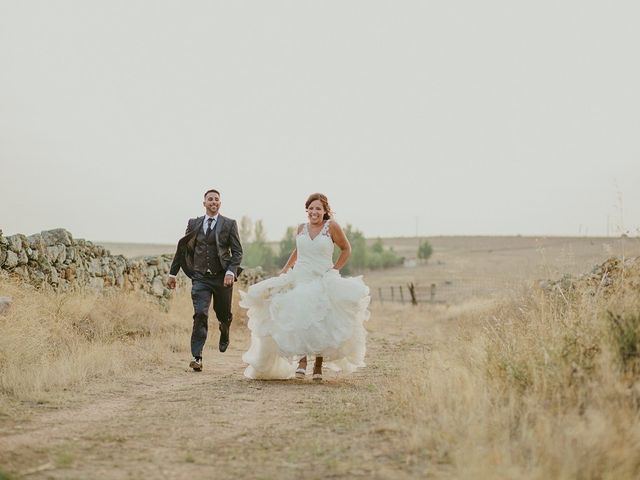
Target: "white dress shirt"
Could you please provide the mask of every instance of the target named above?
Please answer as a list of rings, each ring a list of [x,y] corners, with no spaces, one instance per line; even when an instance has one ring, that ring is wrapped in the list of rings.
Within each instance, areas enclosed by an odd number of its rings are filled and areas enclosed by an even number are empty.
[[[213,230],[217,222],[218,217],[217,213],[214,217],[210,217],[209,216],[205,214],[205,218],[203,224],[203,232],[206,234],[208,227],[208,219],[213,218],[213,220],[211,223],[211,229]]]

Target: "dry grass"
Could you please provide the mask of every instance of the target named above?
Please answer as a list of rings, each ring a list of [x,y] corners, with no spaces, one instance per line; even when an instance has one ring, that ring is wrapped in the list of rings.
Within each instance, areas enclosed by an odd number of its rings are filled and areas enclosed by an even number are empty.
[[[188,315],[184,315],[185,302],[176,302],[170,312],[163,312],[157,305],[135,294],[115,293],[104,296],[89,292],[59,293],[34,289],[27,286],[4,283],[2,291],[13,298],[13,305],[6,314],[0,316],[0,376],[1,408],[7,408],[12,400],[39,402],[52,401],[60,392],[78,389],[90,379],[127,375],[134,367],[148,361],[162,362],[167,350],[186,349],[187,343]]]
[[[391,379],[386,402],[390,417],[397,420],[396,428],[404,432],[406,442],[398,448],[413,462],[426,462],[444,466],[443,475],[455,478],[581,478],[630,479],[640,477],[640,380],[637,369],[640,327],[640,291],[628,289],[621,281],[608,291],[578,290],[550,296],[534,290],[489,308],[465,308],[463,314],[427,311],[415,314],[437,316],[429,335],[430,353],[414,352],[407,357],[409,368],[400,370],[397,379]],[[621,330],[612,319],[613,314],[624,320],[625,326]]]
[[[84,291],[57,293],[51,290],[39,290],[27,285],[3,282],[1,295],[13,297],[13,305],[0,317],[0,413],[8,413],[11,402],[52,402],[63,392],[77,391],[90,380],[125,377],[145,369],[144,365],[161,365],[169,361],[168,352],[188,352],[193,310],[188,288],[179,289],[167,311],[153,300],[141,294],[115,291],[106,294]],[[239,295],[234,295],[233,316],[241,323],[245,314],[237,305]]]

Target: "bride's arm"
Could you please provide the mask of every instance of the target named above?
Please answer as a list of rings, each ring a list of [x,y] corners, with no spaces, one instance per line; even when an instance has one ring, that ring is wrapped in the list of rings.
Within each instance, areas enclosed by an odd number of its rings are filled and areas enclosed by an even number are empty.
[[[333,241],[341,250],[340,254],[333,267],[334,269],[339,271],[346,263],[351,253],[351,246],[344,232],[337,222],[331,221],[329,228],[329,232]]]
[[[294,249],[284,267],[283,267],[279,273],[280,274],[286,273],[287,271],[293,267],[297,259],[297,249]]]
[[[297,248],[294,248],[294,249],[291,254],[285,265],[281,270],[279,273],[280,274],[286,273],[289,269],[293,268],[297,259]],[[299,235],[303,227],[302,223],[298,227],[297,231],[296,236]]]

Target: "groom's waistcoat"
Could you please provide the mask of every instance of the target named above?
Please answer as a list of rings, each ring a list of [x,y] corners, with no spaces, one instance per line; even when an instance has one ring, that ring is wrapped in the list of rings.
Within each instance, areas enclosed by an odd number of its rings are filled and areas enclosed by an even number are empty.
[[[178,242],[175,255],[170,268],[170,275],[177,275],[181,268],[189,278],[193,278],[193,273],[201,270],[205,272],[208,268],[214,271],[211,267],[216,268],[220,265],[220,270],[229,271],[235,274],[236,280],[242,271],[240,265],[243,254],[237,227],[235,220],[218,215],[218,219],[209,238],[205,238],[203,225],[204,225],[205,216],[189,219],[185,234]],[[196,269],[196,243],[200,243],[198,258],[198,265]],[[217,241],[217,255],[215,254],[216,248]]]
[[[203,228],[199,228],[197,233],[194,254],[194,270],[198,272],[204,273],[208,271],[212,273],[220,273],[223,269],[218,253],[218,246],[216,240],[216,229],[218,226],[218,221],[216,224],[209,234],[210,235],[205,235]]]

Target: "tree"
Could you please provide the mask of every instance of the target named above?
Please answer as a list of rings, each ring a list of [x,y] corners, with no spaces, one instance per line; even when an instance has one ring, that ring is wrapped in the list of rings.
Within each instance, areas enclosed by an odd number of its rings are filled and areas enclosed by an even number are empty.
[[[265,228],[261,220],[253,221],[247,217],[241,217],[239,231],[243,246],[243,265],[250,268],[259,266],[268,272],[273,272],[283,267],[296,246],[296,227],[288,227],[283,237],[279,243],[277,253],[267,241]],[[348,275],[358,271],[388,268],[402,265],[404,258],[399,256],[392,248],[385,247],[383,240],[379,238],[369,246],[363,233],[349,224],[344,229],[345,234],[351,245],[352,251],[347,263],[341,271]],[[336,246],[332,260],[337,261],[340,251]]]
[[[345,266],[342,270],[344,273],[349,274],[354,271],[366,269],[367,251],[366,240],[362,232],[353,228],[351,224],[347,224],[344,230],[346,236],[352,248],[352,252]],[[335,247],[334,256],[334,261],[336,260],[339,254],[339,249]]]
[[[355,271],[360,271],[368,269],[372,270],[392,267],[400,265],[404,262],[404,258],[397,255],[393,248],[385,248],[383,241],[379,238],[370,246],[366,245],[366,240],[364,234],[350,225],[346,225],[345,234],[351,245],[352,249],[352,253],[347,263],[343,269],[343,273],[350,274]],[[334,254],[334,262],[338,255],[338,248]]]
[[[279,252],[276,259],[277,266],[282,267],[285,265],[290,256],[292,252],[296,247],[296,227],[288,227],[283,238],[279,241]]]
[[[381,239],[379,238],[372,244],[371,249],[371,251],[381,254],[384,252],[384,245]]]
[[[275,263],[274,252],[267,242],[265,229],[261,220],[256,221],[253,225],[250,219],[244,216],[241,220],[240,231],[240,236],[244,243],[243,264],[247,267],[252,268],[260,266],[267,271],[271,271],[275,269]]]
[[[246,243],[248,244],[251,240],[253,229],[253,223],[251,219],[247,216],[243,216],[240,221],[239,231],[239,235],[242,243]]]
[[[418,258],[427,262],[428,260],[431,256],[433,252],[433,249],[431,245],[428,240],[424,239],[426,240],[421,241],[418,250],[418,255],[417,253]]]
[[[255,222],[254,227],[254,242],[257,242],[261,244],[265,244],[266,242],[266,232],[263,225],[262,220],[259,220]]]

